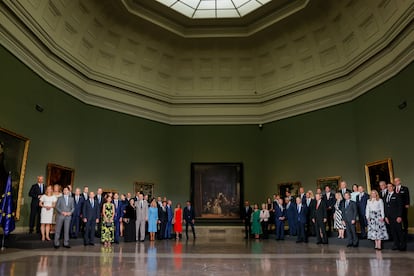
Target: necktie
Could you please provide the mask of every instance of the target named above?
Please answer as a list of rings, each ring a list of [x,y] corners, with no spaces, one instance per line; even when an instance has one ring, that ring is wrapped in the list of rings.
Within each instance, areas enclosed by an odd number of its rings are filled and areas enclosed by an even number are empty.
[[[40,188],[40,193],[43,194],[43,185],[41,184],[39,184]]]
[[[141,200],[141,210],[143,207],[143,202]]]
[[[78,203],[79,199],[79,196],[76,196],[75,199],[76,199],[76,203]]]
[[[118,208],[118,200],[115,200],[115,207]]]
[[[349,201],[347,199],[345,208],[348,208],[349,204]]]
[[[397,186],[396,192],[399,193],[400,189],[400,186]]]
[[[90,202],[93,209],[94,207],[94,201],[91,199]]]
[[[65,195],[64,197],[65,199],[65,203],[67,207],[68,204],[68,196]]]
[[[297,210],[299,215],[301,207],[299,204]]]
[[[387,203],[391,202],[390,201],[391,194],[392,193],[388,194],[387,199]]]

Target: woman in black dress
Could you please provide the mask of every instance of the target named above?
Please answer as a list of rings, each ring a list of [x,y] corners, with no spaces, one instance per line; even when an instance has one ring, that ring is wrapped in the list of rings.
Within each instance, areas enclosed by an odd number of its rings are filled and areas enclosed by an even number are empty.
[[[123,221],[124,229],[124,241],[127,242],[135,242],[136,240],[136,228],[135,224],[136,220],[135,202],[133,198],[132,197],[129,201],[129,202],[124,211]]]

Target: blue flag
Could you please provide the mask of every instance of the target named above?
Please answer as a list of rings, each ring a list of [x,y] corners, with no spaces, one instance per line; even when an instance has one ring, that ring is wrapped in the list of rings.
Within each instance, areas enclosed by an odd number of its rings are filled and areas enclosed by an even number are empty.
[[[4,235],[6,236],[10,233],[15,229],[15,223],[13,209],[12,187],[11,174],[9,174],[6,186],[4,193],[1,198],[0,203],[0,222],[3,229]]]

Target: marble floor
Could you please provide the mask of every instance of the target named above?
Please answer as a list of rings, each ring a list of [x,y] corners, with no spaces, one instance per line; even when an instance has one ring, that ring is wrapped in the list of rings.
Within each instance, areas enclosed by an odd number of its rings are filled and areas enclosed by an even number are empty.
[[[51,248],[25,250],[8,248],[0,252],[0,275],[56,275],[60,276],[71,275],[329,275],[414,275],[414,255],[411,251],[403,252],[394,251],[387,249],[377,251],[369,247],[347,248],[340,244],[316,245],[313,241],[306,244],[298,244],[293,240],[276,241],[272,239],[266,240],[245,240],[237,238],[229,239],[207,239],[200,238],[196,240],[172,240],[137,243],[121,243],[105,249],[98,244],[94,246],[73,245],[70,249],[62,248],[54,249],[51,243]]]

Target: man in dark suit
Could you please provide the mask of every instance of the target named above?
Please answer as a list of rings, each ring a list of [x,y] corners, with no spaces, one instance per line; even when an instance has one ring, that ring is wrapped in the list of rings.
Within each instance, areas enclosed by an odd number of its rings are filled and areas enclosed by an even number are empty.
[[[89,196],[89,190],[88,186],[84,186],[82,195],[84,199],[84,200],[88,200]]]
[[[115,229],[114,234],[114,241],[117,245],[119,243],[120,237],[120,227],[123,216],[124,207],[124,203],[119,199],[119,195],[116,191],[113,195],[113,203],[115,208],[114,219],[114,225]]]
[[[379,192],[379,196],[383,201],[384,203],[387,195],[387,183],[384,181],[380,181],[379,184],[380,191]]]
[[[36,223],[36,233],[40,233],[40,216],[41,208],[39,205],[39,201],[40,197],[44,194],[45,191],[44,178],[43,176],[38,176],[37,179],[37,183],[32,185],[28,195],[32,198],[31,203],[31,208],[29,224],[29,234],[33,233],[35,225]]]
[[[406,251],[406,238],[402,228],[402,218],[403,210],[404,206],[400,196],[395,193],[393,184],[389,183],[387,186],[388,192],[386,200],[384,205],[385,219],[386,223],[390,225],[390,228],[394,242],[392,250],[397,250]]]
[[[334,210],[335,210],[334,206],[336,202],[335,195],[331,190],[330,186],[328,185],[326,185],[324,189],[325,190],[325,194],[322,196],[322,200],[325,202],[327,210],[327,218],[328,230],[327,235],[330,236],[331,234],[333,223],[333,218]]]
[[[286,216],[286,211],[284,207],[283,206],[283,199],[279,198],[274,206],[275,214],[275,228],[276,240],[284,240],[284,227]]]
[[[172,228],[172,222],[174,214],[173,211],[172,202],[171,200],[167,200],[166,211],[167,209],[167,223],[165,228],[164,237],[165,239],[169,239],[171,238]]]
[[[75,191],[73,198],[74,198],[74,210],[72,214],[72,216],[70,228],[70,234],[71,238],[75,238],[75,239],[79,236],[80,230],[80,224],[82,212],[82,209],[84,201],[85,201],[80,189],[81,188],[76,188]]]
[[[358,238],[356,232],[356,227],[357,207],[355,202],[350,200],[351,197],[349,192],[346,192],[345,195],[344,199],[341,203],[340,207],[342,212],[342,219],[346,226],[346,234],[348,241],[347,247],[358,247]]]
[[[300,196],[299,195],[296,199],[296,210],[297,214],[296,219],[297,227],[297,243],[306,242],[304,243],[308,242],[307,239],[306,232],[305,234],[305,229],[307,221],[307,209],[306,204],[303,204]]]
[[[297,228],[296,230],[297,222],[297,214],[296,203],[292,202],[287,196],[285,199],[286,216],[289,228],[289,235],[292,236],[296,236],[297,234]]]
[[[301,187],[300,186],[298,195],[301,199],[302,204],[305,205],[306,203],[306,194],[304,188],[305,187]]]
[[[307,236],[315,236],[315,228],[314,224],[312,220],[314,211],[316,206],[315,201],[315,199],[311,197],[311,193],[313,192],[309,191],[306,194],[306,199],[305,204],[307,208],[308,212],[307,213],[307,233],[306,231]]]
[[[89,195],[89,199],[84,202],[82,210],[83,220],[85,224],[84,243],[85,247],[87,245],[94,245],[94,241],[95,227],[98,222],[99,224],[100,213],[100,209],[99,205],[96,201],[94,192],[90,192]]]
[[[367,202],[369,198],[369,196],[366,192],[365,194],[364,187],[359,185],[358,190],[359,194],[357,196],[356,200],[359,220],[361,232],[361,239],[366,239],[367,237],[366,226],[367,228],[366,210]]]
[[[160,223],[159,225],[158,238],[160,240],[164,239],[164,235],[166,231],[166,228],[168,220],[167,207],[167,203],[166,201],[162,201],[161,206],[158,207],[158,216]]]
[[[315,225],[315,229],[317,240],[317,244],[328,244],[328,241],[326,232],[327,212],[325,203],[322,199],[321,193],[320,195],[319,193],[315,195],[316,206],[313,212],[312,220]]]
[[[251,219],[252,209],[250,206],[249,201],[245,201],[244,207],[241,210],[241,215],[245,228],[245,239],[247,239],[250,237],[251,229],[251,225],[250,221]]]
[[[340,186],[339,190],[337,191],[341,192],[343,199],[344,197],[346,192],[347,192],[351,193],[351,190],[347,188],[347,184],[346,181],[341,181],[339,186]]]
[[[186,227],[185,229],[186,233],[186,237],[188,241],[188,227],[190,224],[192,231],[193,235],[193,239],[196,239],[194,224],[195,222],[195,214],[194,209],[191,205],[191,202],[189,201],[186,202],[186,207],[184,207],[183,213],[183,217]]]
[[[104,204],[103,192],[102,188],[98,188],[95,196],[95,200],[98,204],[99,208],[99,220],[101,217],[101,213],[103,204]],[[101,237],[102,225],[100,222],[97,226],[95,234],[95,236],[100,238]]]
[[[408,231],[408,211],[410,203],[410,199],[409,190],[407,186],[405,186],[401,185],[401,181],[400,178],[395,178],[394,181],[395,187],[394,191],[401,199],[403,205],[402,216],[402,224],[403,230],[407,235]]]
[[[69,239],[71,219],[73,213],[75,208],[74,203],[74,199],[71,194],[67,186],[63,190],[63,195],[58,198],[55,208],[56,212],[56,222],[54,242],[54,247],[57,249],[60,245],[59,238],[60,240],[60,234],[62,230],[62,226],[64,229],[64,242],[63,244],[65,248],[70,248],[69,243]]]

